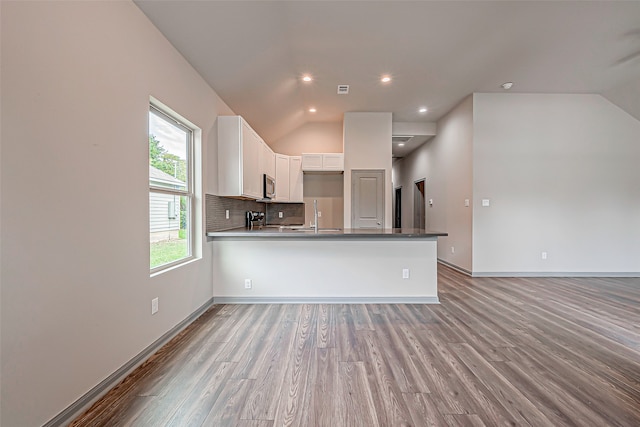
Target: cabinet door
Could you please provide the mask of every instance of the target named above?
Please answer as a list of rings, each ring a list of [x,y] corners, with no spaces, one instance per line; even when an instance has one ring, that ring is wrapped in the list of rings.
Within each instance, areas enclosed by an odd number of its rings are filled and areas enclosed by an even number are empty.
[[[301,156],[291,156],[289,159],[289,168],[290,174],[289,178],[290,188],[289,201],[303,203],[303,183],[302,160]]]
[[[260,140],[261,149],[260,150],[260,175],[265,174],[275,179],[275,154],[267,144],[262,140]]]
[[[266,162],[267,172],[266,172],[270,177],[275,178],[276,176],[276,155],[271,149],[268,145],[265,144],[266,148],[267,149],[265,153],[266,157]]]
[[[317,171],[322,170],[323,166],[323,155],[318,153],[302,153],[302,167],[303,171]]]
[[[278,154],[276,154],[276,195],[275,199],[282,202],[289,201],[289,156]]]
[[[344,170],[344,155],[341,153],[328,153],[323,155],[323,167],[322,165],[323,170],[335,170],[340,171]]]
[[[259,150],[261,149],[259,137],[255,133],[247,124],[243,122],[242,131],[242,194],[247,197],[262,198],[260,180]]]

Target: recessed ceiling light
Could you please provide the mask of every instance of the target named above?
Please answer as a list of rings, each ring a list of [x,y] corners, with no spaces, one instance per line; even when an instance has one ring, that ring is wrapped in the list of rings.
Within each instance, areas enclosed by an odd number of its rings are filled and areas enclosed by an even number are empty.
[[[504,90],[508,90],[512,88],[513,84],[513,82],[506,82],[501,85],[501,86]]]
[[[384,75],[383,77],[382,75],[381,82],[386,83],[390,82],[391,81],[391,77],[387,75]]]
[[[400,147],[402,147],[406,144],[402,143],[399,143],[398,146]]]
[[[312,77],[309,75],[304,75],[302,78],[303,81],[306,82],[310,82],[312,81]]]
[[[316,108],[312,107],[307,110],[311,113],[315,113],[317,111]]]
[[[421,107],[419,110],[420,113],[425,113],[429,110],[425,107]]]

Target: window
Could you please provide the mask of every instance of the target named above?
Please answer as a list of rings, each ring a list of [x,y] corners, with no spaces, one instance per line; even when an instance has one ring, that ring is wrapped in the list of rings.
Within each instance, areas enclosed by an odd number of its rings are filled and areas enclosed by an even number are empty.
[[[177,119],[151,105],[149,113],[149,212],[150,234],[150,267],[152,273],[190,259],[193,255],[193,226],[194,198],[193,155],[194,149],[193,130]]]

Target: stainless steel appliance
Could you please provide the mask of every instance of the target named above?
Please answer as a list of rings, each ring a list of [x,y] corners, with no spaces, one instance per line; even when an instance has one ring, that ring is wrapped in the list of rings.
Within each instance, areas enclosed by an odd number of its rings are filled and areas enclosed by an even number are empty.
[[[246,211],[246,227],[252,230],[255,226],[260,227],[264,225],[265,220],[265,216],[264,212],[252,211]]]
[[[263,174],[263,198],[266,199],[271,199],[275,198],[275,179],[266,174]]]

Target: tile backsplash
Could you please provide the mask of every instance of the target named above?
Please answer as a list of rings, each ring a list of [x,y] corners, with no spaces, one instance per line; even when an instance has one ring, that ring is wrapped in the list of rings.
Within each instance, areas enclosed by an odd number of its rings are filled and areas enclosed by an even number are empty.
[[[276,225],[301,225],[305,223],[305,212],[304,203],[271,203],[266,205],[266,220],[267,224]],[[282,218],[279,218],[279,213],[282,212]]]
[[[218,231],[242,227],[245,227],[245,215],[247,210],[256,211],[265,213],[267,224],[280,225],[291,225],[304,224],[305,220],[304,215],[304,203],[259,203],[255,201],[223,197],[214,195],[206,194],[205,198],[206,208],[206,231]],[[229,210],[229,219],[226,219],[226,211]],[[279,218],[279,212],[283,212],[283,218]]]

